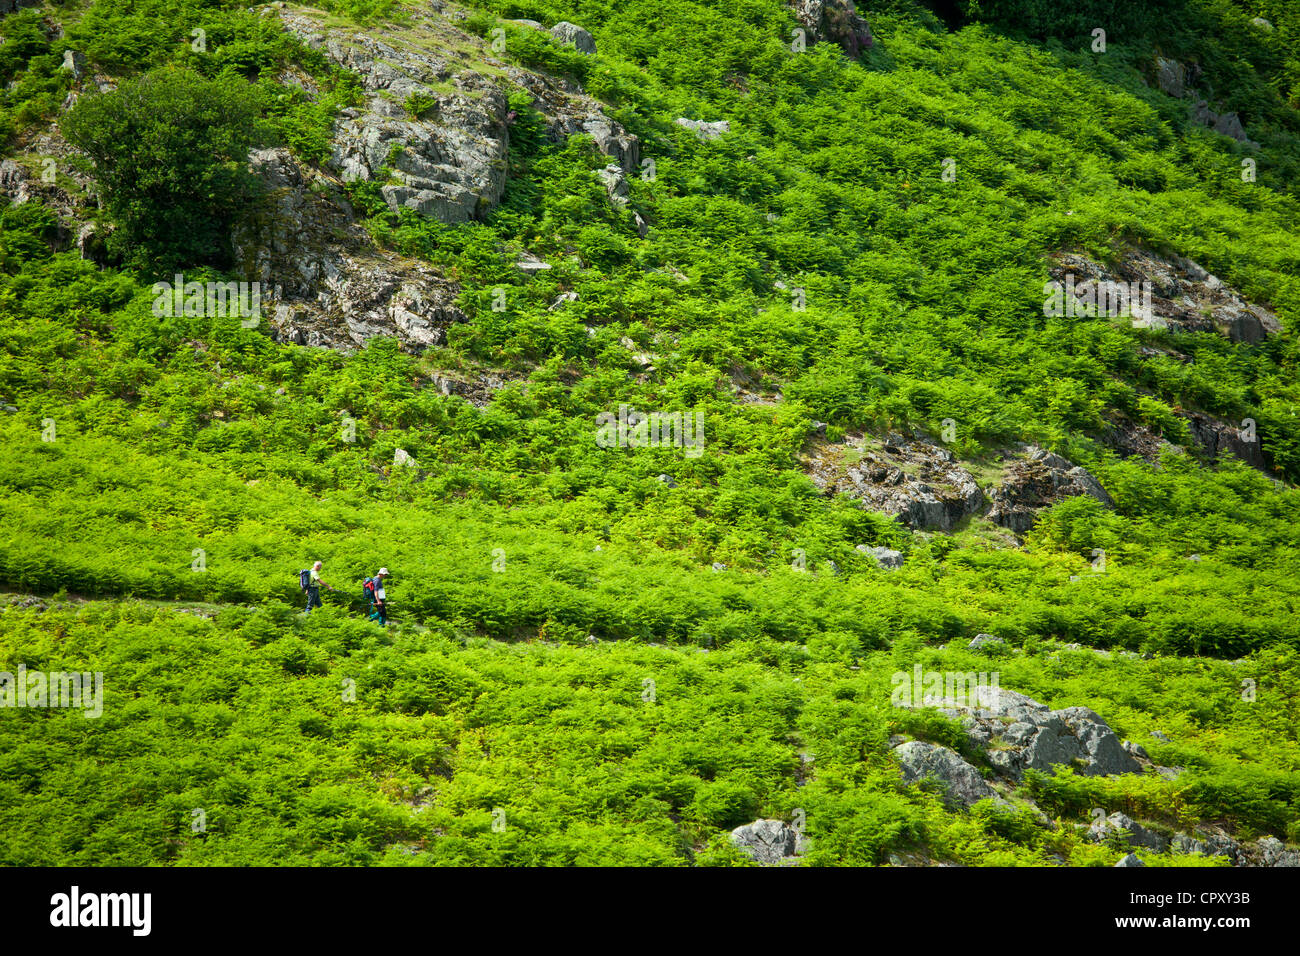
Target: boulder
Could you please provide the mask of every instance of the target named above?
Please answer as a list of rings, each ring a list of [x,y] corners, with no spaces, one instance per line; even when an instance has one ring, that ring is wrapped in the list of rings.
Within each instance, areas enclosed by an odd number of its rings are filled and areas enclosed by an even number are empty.
[[[1190,115],[1194,121],[1236,141],[1256,148],[1260,145],[1248,138],[1237,112],[1220,113],[1211,108],[1206,100],[1197,100],[1190,108]]]
[[[550,34],[561,42],[574,47],[580,52],[586,54],[596,54],[596,45],[593,37],[587,30],[568,21],[561,21],[551,28]]]
[[[1147,866],[1133,853],[1128,854],[1115,864],[1115,868],[1142,867]]]
[[[997,636],[984,633],[979,633],[968,645],[968,649],[979,649],[996,645],[1002,645],[1006,643],[1003,638]]]
[[[628,204],[630,196],[630,187],[622,170],[617,164],[610,164],[596,174],[601,178],[611,202],[616,205],[624,206]]]
[[[951,750],[938,745],[917,741],[910,741],[897,746],[893,751],[902,768],[904,782],[914,782],[929,778],[938,780],[944,786],[944,802],[950,806],[970,807],[981,799],[1001,799],[976,769]]]
[[[733,845],[761,865],[779,865],[788,858],[794,857],[799,845],[799,833],[781,820],[762,819],[739,827],[731,832],[730,839]]]
[[[397,448],[394,457],[394,467],[403,467],[416,468],[417,464],[414,458],[407,453],[404,449]]]

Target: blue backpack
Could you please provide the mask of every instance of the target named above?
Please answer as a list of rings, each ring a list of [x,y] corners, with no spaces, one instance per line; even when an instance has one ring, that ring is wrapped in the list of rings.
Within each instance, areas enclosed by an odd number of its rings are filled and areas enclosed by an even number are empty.
[[[299,571],[299,577],[300,589],[305,592],[309,589],[311,582],[311,576],[310,569],[303,569]]]

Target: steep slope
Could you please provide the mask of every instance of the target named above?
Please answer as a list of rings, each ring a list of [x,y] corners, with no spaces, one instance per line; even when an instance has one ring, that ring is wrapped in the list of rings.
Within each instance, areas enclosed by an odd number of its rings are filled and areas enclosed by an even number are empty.
[[[1294,865],[1300,813],[1297,375],[1300,251],[1294,172],[1296,19],[1268,9],[1270,32],[1221,0],[1167,4],[1177,28],[1113,23],[1106,46],[1034,4],[954,5],[947,25],[922,5],[487,2],[200,3],[195,0],[90,0],[0,12],[0,131],[7,134],[0,217],[0,585],[26,595],[0,611],[0,670],[104,672],[104,717],[28,708],[0,713],[0,829],[6,863],[746,863],[755,855],[813,863],[1114,864],[1135,848],[1149,865]],[[203,91],[219,82],[265,122],[254,148],[212,168],[249,191],[192,219],[196,231],[220,222],[213,248],[177,262],[129,240],[166,191],[126,204],[74,142],[83,104],[135,89],[140,75]],[[933,676],[1020,694],[995,718],[921,695]],[[354,581],[383,564],[393,569],[394,626],[362,621]],[[295,572],[319,557],[341,595],[301,617]],[[208,289],[257,282],[259,310],[232,313]],[[156,287],[180,273],[182,309],[159,309]],[[165,158],[166,131],[142,121],[139,143]],[[125,767],[115,778],[94,766],[105,752]]]

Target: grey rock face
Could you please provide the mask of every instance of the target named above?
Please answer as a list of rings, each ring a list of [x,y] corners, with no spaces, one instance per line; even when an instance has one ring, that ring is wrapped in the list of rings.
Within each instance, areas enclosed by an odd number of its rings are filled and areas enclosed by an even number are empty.
[[[1000,799],[997,794],[976,769],[949,748],[918,741],[909,741],[893,749],[903,770],[903,779],[909,783],[929,778],[938,779],[945,787],[945,801],[948,805],[968,807],[983,799]]]
[[[1010,464],[1002,483],[990,493],[991,506],[989,520],[1018,534],[1026,533],[1034,524],[1040,511],[1072,496],[1090,495],[1109,508],[1113,507],[1113,500],[1096,479],[1086,470],[1053,453],[1037,448],[1031,448],[1025,459]]]
[[[1147,866],[1135,854],[1129,853],[1114,865],[1118,868],[1143,867]]]
[[[550,33],[560,42],[573,46],[580,52],[593,55],[596,51],[596,44],[591,34],[583,28],[567,21],[562,21],[551,28]]]
[[[979,511],[983,504],[983,495],[974,479],[946,449],[920,438],[907,439],[899,435],[890,435],[877,445],[865,438],[847,438],[843,446],[819,446],[808,462],[811,479],[829,495],[843,493],[858,501],[864,509],[893,515],[914,529],[949,531],[962,519]],[[843,453],[846,449],[861,454],[857,463],[845,463]]]
[[[798,847],[798,832],[782,821],[765,819],[736,828],[730,835],[731,843],[762,865],[779,865],[785,860],[794,856]]]
[[[1213,460],[1228,454],[1258,469],[1267,469],[1270,457],[1266,455],[1257,433],[1253,435],[1238,424],[1234,424],[1204,413],[1192,412],[1184,415],[1193,438],[1201,447],[1209,458]]]
[[[993,635],[982,633],[977,635],[968,645],[968,649],[978,649],[991,646],[1006,644],[1003,638]]]
[[[385,167],[397,181],[380,190],[392,209],[410,208],[420,215],[452,223],[480,218],[498,202],[504,192],[508,143],[506,96],[490,79],[472,71],[453,73],[447,61],[426,50],[401,46],[361,34],[345,35],[340,31],[321,35],[318,24],[299,15],[284,15],[285,27],[340,66],[360,76],[367,100],[360,111],[346,111],[335,125],[332,161],[344,181],[376,179]],[[429,105],[415,117],[407,110],[414,97]]]
[[[274,337],[299,344],[349,349],[375,336],[397,336],[406,348],[417,351],[443,342],[446,326],[466,319],[454,303],[457,287],[437,276],[431,268],[403,258],[379,254],[368,234],[353,219],[345,200],[326,179],[300,165],[286,150],[272,149],[251,152],[249,165],[266,187],[265,201],[239,224],[233,236],[237,272],[262,285],[264,307],[271,304],[274,314],[268,317]]]

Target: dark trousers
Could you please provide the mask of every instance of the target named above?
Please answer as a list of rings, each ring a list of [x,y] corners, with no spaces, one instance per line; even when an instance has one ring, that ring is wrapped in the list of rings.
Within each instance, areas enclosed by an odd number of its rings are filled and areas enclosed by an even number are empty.
[[[308,602],[307,600],[306,612],[310,612],[312,608],[321,606],[320,593],[320,588],[317,586],[307,588]]]

